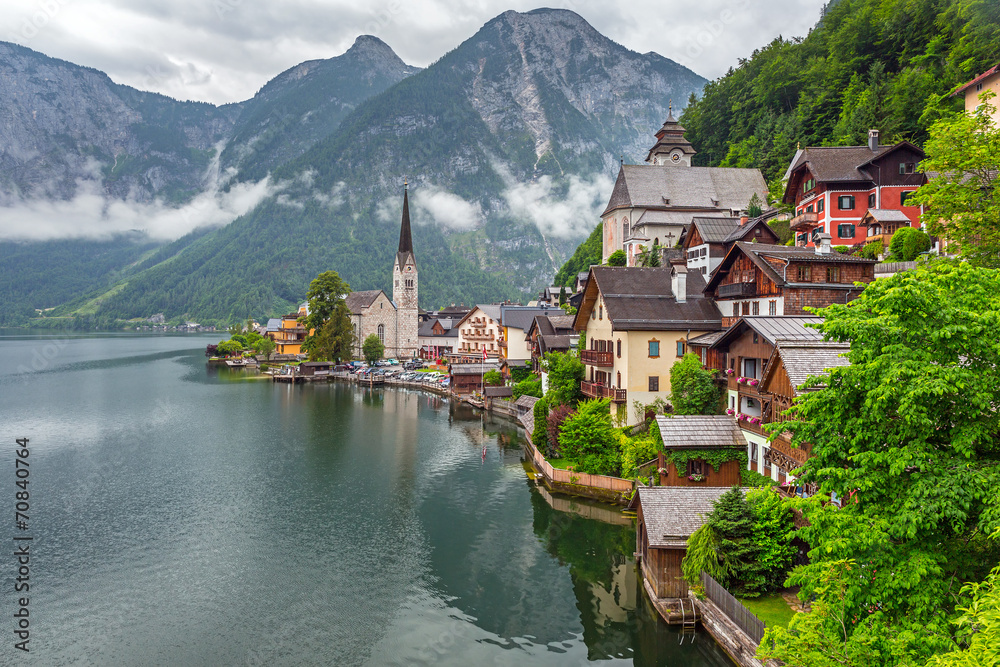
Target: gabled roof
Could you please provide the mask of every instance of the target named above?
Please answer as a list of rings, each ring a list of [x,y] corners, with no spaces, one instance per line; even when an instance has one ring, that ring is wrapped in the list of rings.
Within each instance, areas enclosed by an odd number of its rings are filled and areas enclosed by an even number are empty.
[[[850,343],[834,341],[779,340],[765,368],[765,372],[761,382],[762,388],[767,387],[774,375],[779,364],[775,363],[779,358],[798,397],[804,392],[798,388],[811,376],[820,376],[825,374],[828,369],[847,366],[851,364],[844,355],[850,351]],[[815,390],[821,387],[817,386],[809,390]]]
[[[638,503],[641,507],[649,546],[656,548],[686,548],[688,537],[705,523],[717,500],[730,489],[726,487],[667,487],[663,486],[649,487],[641,486],[637,493]]]
[[[615,331],[716,330],[721,328],[721,313],[713,301],[704,297],[704,280],[700,273],[687,273],[686,302],[678,303],[671,290],[671,272],[669,268],[609,267],[593,267],[582,303],[574,321],[574,328],[578,331],[585,329],[599,294],[603,297],[606,315]]]
[[[1000,65],[999,63],[982,74],[975,77],[955,90],[952,94],[954,96],[965,92],[969,88],[976,84],[980,83],[986,79],[993,75],[1000,74]]]
[[[512,388],[504,386],[505,387],[488,387],[484,388],[484,396],[491,398],[507,398],[512,396]]]
[[[864,217],[866,220],[869,216],[875,221],[880,223],[899,222],[908,224],[911,222],[907,215],[900,210],[892,209],[868,209]],[[865,224],[864,218],[860,224]]]
[[[764,231],[760,236],[768,236],[771,243],[767,244],[776,244],[778,239],[777,234],[772,230],[763,217],[759,217],[735,228],[726,238],[723,242],[728,243],[743,240],[749,236],[753,237],[758,236],[752,232],[759,228]],[[756,241],[761,244],[764,241]]]
[[[449,372],[453,375],[479,375],[484,372],[488,372],[492,370],[500,370],[501,364],[495,359],[491,359],[481,363],[452,364]]]
[[[709,278],[706,288],[707,292],[715,289],[739,254],[743,253],[777,285],[782,286],[793,283],[798,287],[856,289],[853,284],[843,283],[797,283],[781,273],[774,267],[792,261],[798,262],[833,263],[876,264],[875,260],[833,252],[826,254],[819,253],[814,250],[804,248],[755,243],[735,242],[718,267]],[[775,264],[769,263],[768,259],[775,259]]]
[[[925,155],[921,149],[910,142],[902,141],[893,145],[877,146],[874,151],[868,146],[808,147],[797,152],[786,174],[788,181],[784,195],[784,202],[793,202],[792,190],[798,183],[790,176],[802,167],[806,167],[818,182],[852,182],[873,183],[873,174],[865,169],[876,160],[902,148],[907,148],[921,155]]]
[[[380,294],[384,294],[383,290],[368,290],[364,291],[352,292],[345,297],[345,303],[352,314],[361,314],[364,309],[369,307],[373,304]]]
[[[698,232],[704,243],[721,243],[725,242],[729,235],[739,228],[739,219],[731,217],[696,217],[691,219],[691,224]]]
[[[778,340],[794,340],[819,341],[823,339],[822,333],[816,329],[804,325],[821,323],[823,318],[815,317],[771,316],[744,316],[731,325],[712,345],[712,349],[724,349],[749,330],[756,331],[765,341],[775,346]]]
[[[546,336],[575,334],[573,327],[574,316],[568,315],[558,315],[536,314],[526,333],[529,337],[536,329],[538,334]]]
[[[500,324],[501,316],[501,304],[480,304],[470,309],[454,327],[456,329],[463,324],[475,313],[477,309],[483,312],[487,317]]]
[[[720,338],[726,333],[726,330],[707,333],[688,339],[687,343],[689,346],[710,347]]]
[[[520,329],[525,332],[529,330],[536,315],[546,315],[550,313],[555,313],[564,314],[563,309],[556,307],[544,307],[510,306],[504,305],[500,307],[500,321],[503,326]]]
[[[747,448],[747,443],[738,424],[732,417],[725,415],[691,415],[670,417],[659,415],[656,419],[665,449],[704,448]]]
[[[673,165],[622,165],[608,205],[602,216],[617,208],[627,207],[655,208],[664,210],[674,208],[697,209],[739,210],[745,208],[754,192],[766,199],[767,187],[760,170],[756,169],[709,167],[689,167]]]

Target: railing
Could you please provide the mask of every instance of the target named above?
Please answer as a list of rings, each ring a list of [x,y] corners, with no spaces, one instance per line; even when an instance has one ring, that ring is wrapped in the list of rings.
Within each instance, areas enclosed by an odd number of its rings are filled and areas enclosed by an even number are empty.
[[[916,261],[912,261],[908,262],[888,262],[876,264],[874,270],[876,274],[883,273],[894,273],[914,269],[916,265]]]
[[[541,473],[551,482],[576,485],[620,493],[625,493],[633,490],[633,480],[626,480],[621,478],[571,471],[553,467],[530,441],[530,433],[528,433],[528,446],[534,466]]]
[[[613,353],[609,351],[583,350],[580,355],[581,361],[585,364],[606,367],[612,367],[614,364],[613,357]]]
[[[593,398],[609,398],[615,402],[626,402],[627,398],[627,390],[611,388],[601,384],[586,382],[581,382],[581,390],[584,395]]]
[[[463,331],[461,336],[465,339],[470,340],[494,340],[496,336],[492,332],[480,334],[475,333],[467,331]]]
[[[818,223],[818,214],[814,212],[806,212],[793,217],[790,222],[790,228],[794,230],[811,225],[814,225]]]
[[[719,298],[726,297],[754,296],[756,293],[756,282],[738,282],[733,284],[720,285],[718,288],[718,294]]]
[[[701,580],[706,596],[740,628],[746,633],[755,644],[759,644],[764,634],[766,626],[764,622],[752,613],[719,583],[706,573],[702,571]]]

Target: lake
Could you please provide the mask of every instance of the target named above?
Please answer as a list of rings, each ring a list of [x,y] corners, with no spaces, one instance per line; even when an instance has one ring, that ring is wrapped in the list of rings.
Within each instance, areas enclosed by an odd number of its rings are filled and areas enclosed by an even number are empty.
[[[559,665],[588,663],[712,667],[732,664],[702,629],[693,641],[660,622],[641,594],[633,566],[634,528],[612,507],[550,496],[526,476],[517,429],[434,395],[412,390],[366,390],[343,384],[284,385],[261,380],[248,372],[208,369],[203,350],[221,335],[97,335],[37,336],[9,332],[0,337],[0,422],[6,443],[0,450],[0,504],[15,513],[15,438],[30,438],[30,529],[17,531],[10,516],[2,537],[31,536],[30,655],[13,649],[15,558],[0,558],[3,585],[0,664],[243,665]]]

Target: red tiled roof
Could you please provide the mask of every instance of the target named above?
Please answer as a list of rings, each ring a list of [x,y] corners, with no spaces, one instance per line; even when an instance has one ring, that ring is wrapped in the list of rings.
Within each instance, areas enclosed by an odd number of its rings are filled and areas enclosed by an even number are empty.
[[[973,79],[960,87],[952,93],[952,96],[958,95],[974,85],[981,82],[990,76],[996,74],[1000,74],[1000,62],[998,64]]]

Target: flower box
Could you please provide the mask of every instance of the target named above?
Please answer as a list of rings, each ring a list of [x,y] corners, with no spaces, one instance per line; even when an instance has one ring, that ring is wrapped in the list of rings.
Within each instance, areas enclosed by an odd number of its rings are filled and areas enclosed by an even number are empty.
[[[735,413],[735,411],[731,408],[727,408],[725,412],[726,412],[727,415],[733,416]]]
[[[702,482],[706,479],[705,475],[689,475],[687,480],[694,482]]]

